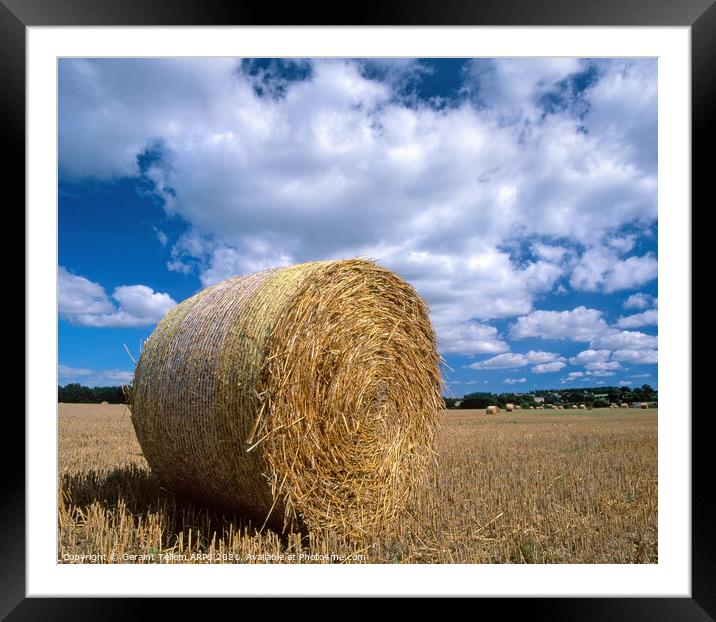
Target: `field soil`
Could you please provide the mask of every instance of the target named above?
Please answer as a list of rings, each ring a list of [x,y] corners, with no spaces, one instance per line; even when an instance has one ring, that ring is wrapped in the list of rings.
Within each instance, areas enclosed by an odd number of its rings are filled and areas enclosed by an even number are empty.
[[[652,409],[557,411],[520,411],[487,416],[484,410],[444,411],[438,449],[439,467],[430,489],[413,499],[399,525],[349,540],[334,532],[277,534],[234,515],[227,515],[180,500],[159,485],[152,475],[135,436],[128,408],[120,405],[59,404],[58,561],[62,563],[463,563],[657,563],[657,411]]]

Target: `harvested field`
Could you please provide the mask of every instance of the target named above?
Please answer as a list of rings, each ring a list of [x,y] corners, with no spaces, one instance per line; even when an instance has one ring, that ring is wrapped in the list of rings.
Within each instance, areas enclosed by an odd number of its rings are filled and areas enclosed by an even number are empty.
[[[439,469],[429,493],[411,501],[405,518],[390,532],[375,530],[361,539],[348,539],[330,531],[282,536],[269,530],[260,532],[244,518],[182,503],[158,485],[141,453],[127,409],[121,405],[59,405],[58,562],[158,562],[162,563],[241,562],[491,563],[657,563],[657,409],[534,410],[487,416],[484,411],[445,411],[438,443]]]

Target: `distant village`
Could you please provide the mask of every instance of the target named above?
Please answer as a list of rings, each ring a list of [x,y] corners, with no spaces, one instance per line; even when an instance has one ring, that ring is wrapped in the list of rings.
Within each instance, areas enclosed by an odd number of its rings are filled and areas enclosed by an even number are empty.
[[[524,393],[501,393],[479,392],[467,394],[463,398],[445,397],[446,408],[459,409],[485,409],[492,406],[504,409],[531,409],[628,408],[658,408],[658,391],[647,384],[637,388],[625,386],[535,390]]]

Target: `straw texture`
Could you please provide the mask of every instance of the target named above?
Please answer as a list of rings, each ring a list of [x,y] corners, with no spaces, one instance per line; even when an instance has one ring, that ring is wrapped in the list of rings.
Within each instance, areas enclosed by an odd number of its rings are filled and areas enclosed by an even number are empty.
[[[136,369],[131,398],[132,421],[148,463],[165,487],[194,500],[245,514],[275,528],[331,528],[356,534],[398,517],[409,499],[424,483],[435,463],[434,445],[442,399],[438,356],[426,306],[410,285],[391,272],[363,259],[309,263],[233,278],[206,289],[174,308],[159,324],[146,343]]]

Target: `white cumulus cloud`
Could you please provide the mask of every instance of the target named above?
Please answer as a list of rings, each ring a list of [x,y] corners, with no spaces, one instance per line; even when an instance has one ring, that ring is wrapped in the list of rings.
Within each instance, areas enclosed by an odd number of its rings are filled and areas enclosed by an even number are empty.
[[[554,362],[540,364],[532,367],[532,372],[540,374],[545,373],[550,373],[558,371],[564,368],[567,364],[562,361],[552,361]]]
[[[614,370],[621,369],[620,363],[611,359],[611,351],[607,350],[597,350],[589,349],[580,352],[576,356],[569,359],[569,362],[574,365],[583,365],[585,369],[591,372]]]
[[[367,255],[406,277],[427,300],[443,346],[463,354],[504,351],[504,341],[482,326],[486,319],[531,315],[535,300],[570,281],[575,288],[609,292],[642,285],[655,276],[656,258],[650,254],[629,256],[635,241],[621,230],[645,231],[656,222],[656,64],[654,60],[505,59],[472,62],[464,73],[463,98],[443,107],[400,91],[429,68],[417,62],[370,61],[380,80],[365,72],[366,62],[315,59],[285,62],[306,71],[304,79],[283,78],[277,64],[249,73],[236,59],[62,59],[59,64],[59,174],[67,179],[143,177],[163,201],[165,211],[184,220],[188,231],[173,243],[167,268],[187,274],[196,271],[203,285],[243,272],[307,260]],[[139,316],[119,308],[99,287],[93,299],[100,311],[66,316],[99,325],[117,325]],[[567,326],[576,339],[589,341],[599,329],[600,318],[587,318],[585,327]],[[138,290],[145,300],[145,318],[155,317],[170,301]],[[592,76],[584,88],[576,88],[576,75]],[[150,151],[156,155],[141,165],[137,157]],[[528,259],[518,251],[521,247],[533,249]]]
[[[465,354],[482,353],[496,353],[508,351],[509,347],[507,343],[499,338],[497,329],[486,324],[474,322],[465,322],[460,324],[444,325],[438,334],[440,350],[445,353]]]
[[[656,307],[657,300],[653,297],[651,295],[640,292],[631,295],[624,301],[623,305],[625,309],[645,309],[652,306]]]
[[[75,325],[98,327],[134,327],[151,325],[159,321],[176,303],[168,294],[155,292],[150,288],[144,285],[119,286],[113,291],[112,298],[116,302],[112,302],[102,286],[81,276],[70,273],[66,268],[61,266],[58,271],[59,299],[58,309],[60,317]]]
[[[616,252],[605,247],[599,247],[585,251],[573,269],[570,282],[574,289],[588,291],[603,291],[608,293],[620,290],[631,289],[645,284],[657,277],[658,263],[656,257],[651,253],[641,256],[632,256],[624,259]]]
[[[614,360],[637,364],[654,364],[658,363],[658,352],[654,349],[643,349],[637,350],[631,349],[624,349],[613,352],[612,357]]]
[[[589,349],[580,352],[575,356],[570,358],[569,362],[574,365],[585,365],[604,362],[609,360],[611,353],[609,350],[597,350]]]
[[[574,341],[590,341],[609,331],[609,326],[603,318],[600,310],[580,306],[570,311],[552,311],[542,310],[534,311],[517,319],[510,329],[511,336],[516,339],[522,339],[532,337],[539,337],[545,339],[569,340]]]
[[[515,353],[509,352],[495,356],[489,359],[468,365],[467,367],[474,369],[506,369],[523,367],[529,364],[543,364],[562,360],[562,357],[556,353],[532,350],[526,353]]]
[[[119,386],[131,383],[133,379],[134,373],[130,371],[111,369],[113,370],[97,370],[85,368],[76,368],[61,364],[58,367],[58,380],[61,386],[70,383],[76,383],[91,387],[102,386]]]
[[[652,309],[639,313],[620,317],[615,324],[621,328],[638,328],[643,326],[656,325],[658,324],[658,311],[656,309]]]
[[[636,350],[657,348],[658,338],[654,335],[650,335],[639,331],[617,330],[613,330],[608,333],[595,338],[590,344],[593,348],[597,348],[613,350],[620,350],[629,349]]]

